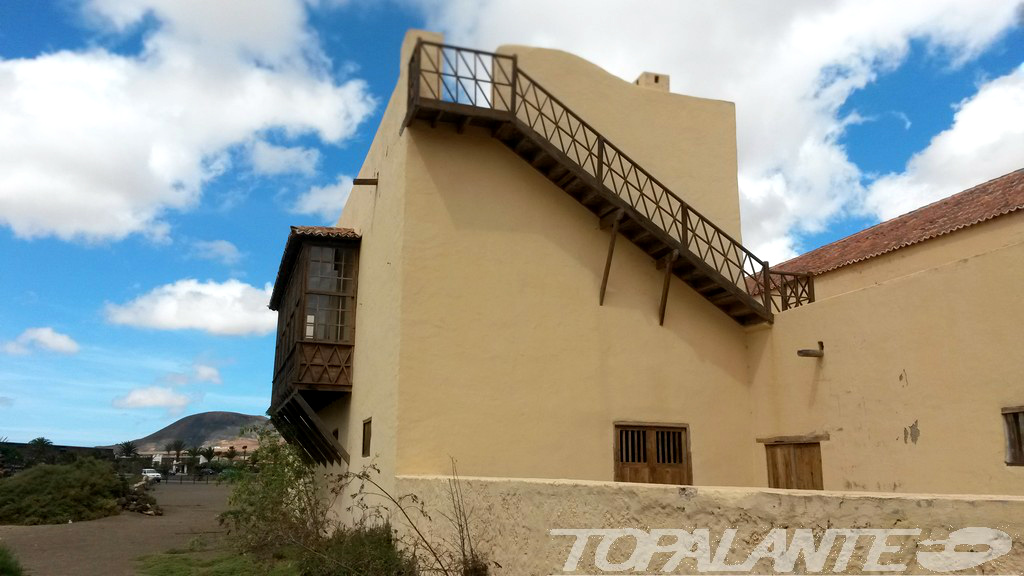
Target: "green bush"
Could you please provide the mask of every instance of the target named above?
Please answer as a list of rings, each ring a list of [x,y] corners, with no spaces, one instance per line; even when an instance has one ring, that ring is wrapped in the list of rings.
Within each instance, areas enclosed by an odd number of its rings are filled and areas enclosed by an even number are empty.
[[[20,524],[25,525],[66,523],[70,521],[86,521],[117,514],[119,510],[117,499],[125,494],[127,484],[117,476],[111,463],[85,457],[69,465],[39,465],[6,479],[0,480],[0,524]]]
[[[21,566],[11,551],[0,543],[0,575],[7,576],[22,576],[24,572]]]
[[[417,564],[414,557],[400,548],[389,523],[377,525],[361,525],[354,528],[339,527],[332,535],[324,541],[321,555],[309,554],[303,556],[301,564],[302,574],[309,576],[332,576],[336,574],[357,574],[399,576],[412,576],[418,574]]]

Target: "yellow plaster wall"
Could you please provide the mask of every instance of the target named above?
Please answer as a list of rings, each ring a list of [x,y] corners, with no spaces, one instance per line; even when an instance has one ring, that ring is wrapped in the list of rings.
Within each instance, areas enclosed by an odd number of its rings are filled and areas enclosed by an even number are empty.
[[[497,52],[517,55],[520,68],[675,193],[736,239],[741,241],[737,164],[735,105],[730,102],[656,91],[623,80],[579,57],[562,51],[521,46],[502,46]]]
[[[815,291],[817,299],[824,299],[958,260],[1024,242],[1024,211],[1019,211],[945,235],[935,238],[829,272],[815,278]]]
[[[731,319],[673,277],[665,326],[658,326],[658,308],[663,276],[652,259],[623,238],[617,245],[604,307],[597,302],[609,237],[592,214],[481,129],[458,135],[451,126],[417,124],[408,130],[401,347],[401,392],[399,399],[398,473],[403,474],[446,473],[451,455],[465,475],[612,479],[614,420],[689,423],[696,484],[750,485],[755,478],[749,459],[734,459],[734,451],[745,450],[752,434],[743,330]]]
[[[840,489],[964,493],[1024,494],[1024,468],[1005,466],[1002,407],[1024,405],[1024,369],[1022,285],[1024,278],[1024,242],[1012,240],[1019,235],[1020,218],[1012,215],[951,236],[945,244],[926,245],[886,262],[894,254],[849,267],[837,283],[851,284],[859,266],[865,266],[861,281],[865,286],[777,315],[774,327],[752,330],[748,344],[757,411],[757,436],[790,435],[827,432],[832,439],[821,444],[825,489]],[[819,339],[825,343],[824,359],[798,358],[797,348],[815,348]],[[759,485],[767,484],[763,447],[754,450]],[[999,247],[971,256],[964,255],[984,245]],[[936,259],[949,262],[931,268]],[[951,254],[965,257],[948,261]],[[881,273],[892,277],[881,282]]]
[[[403,44],[401,73],[369,152],[359,173],[360,178],[378,178],[378,186],[355,186],[336,225],[356,229],[362,236],[360,251],[358,294],[356,316],[356,343],[353,361],[353,390],[351,396],[335,402],[319,414],[329,428],[340,427],[339,439],[351,455],[350,470],[359,471],[372,462],[381,469],[380,479],[390,487],[396,471],[395,452],[398,418],[404,275],[407,267],[403,252],[406,235],[406,185],[405,170],[409,139],[398,135],[405,113],[407,96],[406,65],[417,37],[440,41],[439,35],[418,31],[409,31]],[[372,418],[371,456],[366,458],[361,455],[363,420]]]

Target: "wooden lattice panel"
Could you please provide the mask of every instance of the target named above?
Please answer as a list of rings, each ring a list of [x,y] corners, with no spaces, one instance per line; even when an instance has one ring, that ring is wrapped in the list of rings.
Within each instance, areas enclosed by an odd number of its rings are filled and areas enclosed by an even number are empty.
[[[300,342],[298,346],[298,365],[295,382],[301,384],[352,386],[352,346],[335,344]]]

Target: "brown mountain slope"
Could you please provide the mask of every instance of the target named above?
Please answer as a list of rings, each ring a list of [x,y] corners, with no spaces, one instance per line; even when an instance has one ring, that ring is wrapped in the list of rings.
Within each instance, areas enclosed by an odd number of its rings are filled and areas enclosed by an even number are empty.
[[[188,446],[235,446],[240,452],[244,444],[250,451],[255,448],[257,443],[254,433],[248,432],[244,435],[240,434],[241,429],[265,424],[269,421],[265,416],[216,411],[187,416],[154,433],[135,441],[141,453],[149,453],[162,452],[167,444],[176,439],[184,440]]]

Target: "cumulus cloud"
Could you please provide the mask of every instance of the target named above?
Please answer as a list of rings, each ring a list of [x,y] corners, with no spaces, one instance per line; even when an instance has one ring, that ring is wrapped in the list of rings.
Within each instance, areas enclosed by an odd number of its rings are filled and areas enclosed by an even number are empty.
[[[257,141],[251,148],[250,155],[254,170],[259,174],[274,175],[294,173],[309,175],[315,174],[320,155],[319,151],[315,149],[299,147],[283,147],[270,144],[263,141]]]
[[[226,240],[214,240],[210,241],[197,241],[193,243],[193,254],[196,258],[217,261],[227,266],[232,266],[236,265],[240,262],[242,255],[238,248],[232,243]]]
[[[975,95],[960,103],[951,127],[934,137],[926,148],[913,156],[902,173],[885,175],[871,184],[865,208],[882,219],[888,219],[948,196],[999,175],[1021,168],[1024,163],[1024,64],[1011,73],[983,84]]]
[[[42,350],[68,354],[76,354],[79,350],[79,345],[70,336],[56,331],[49,327],[28,328],[14,340],[3,343],[2,348],[5,353],[15,355],[24,355],[36,350]]]
[[[186,372],[174,372],[168,373],[162,376],[159,381],[176,387],[180,387],[197,383],[203,383],[222,384],[222,378],[219,369],[211,364],[197,363],[193,364],[190,370]]]
[[[319,217],[328,223],[333,223],[338,219],[351,191],[353,184],[353,179],[348,176],[340,175],[336,183],[321,187],[315,186],[299,196],[291,209],[292,213],[314,215]]]
[[[107,320],[115,324],[164,330],[199,330],[218,335],[262,335],[272,332],[276,325],[276,313],[267,308],[272,289],[270,283],[260,288],[232,279],[222,283],[211,281],[203,282],[193,279],[183,279],[170,284],[160,286],[124,304],[107,304],[105,311]]]
[[[196,382],[207,382],[215,384],[221,384],[222,380],[220,372],[218,368],[214,366],[206,364],[195,364],[193,367],[193,377]]]
[[[233,167],[233,150],[254,141],[269,129],[291,138],[310,134],[325,143],[339,143],[353,134],[375,105],[364,82],[357,80],[340,81],[331,76],[330,63],[306,21],[307,4],[300,0],[266,0],[256,10],[245,0],[86,0],[81,7],[86,18],[109,34],[142,34],[144,44],[138,54],[119,54],[97,46],[77,51],[58,51],[31,58],[0,59],[0,169],[0,222],[22,238],[54,236],[64,239],[115,240],[136,232],[161,240],[169,235],[166,212],[188,210],[199,202],[205,184]],[[256,146],[255,171],[311,170],[316,156],[300,149]]]
[[[193,399],[168,387],[152,386],[154,387],[134,388],[126,394],[115,398],[112,403],[114,407],[131,409],[144,408],[164,408],[173,413],[177,413],[183,410]]]
[[[911,41],[920,41],[937,56],[956,66],[974,57],[1016,23],[1019,0],[917,0],[895,3],[883,0],[798,1],[761,3],[730,1],[703,3],[666,0],[645,2],[642,11],[627,3],[602,0],[551,3],[543,0],[494,0],[487,2],[448,2],[440,0],[417,0],[431,28],[444,31],[450,43],[491,48],[507,42],[552,47],[575,52],[629,81],[646,69],[671,74],[673,91],[737,102],[739,165],[744,242],[769,261],[777,262],[794,254],[801,234],[820,231],[830,219],[862,208],[867,191],[861,186],[862,172],[849,160],[840,142],[845,126],[858,118],[844,118],[840,109],[851,93],[873,82],[879,74],[896,69],[907,56]],[[967,165],[980,157],[973,155],[960,158]]]

